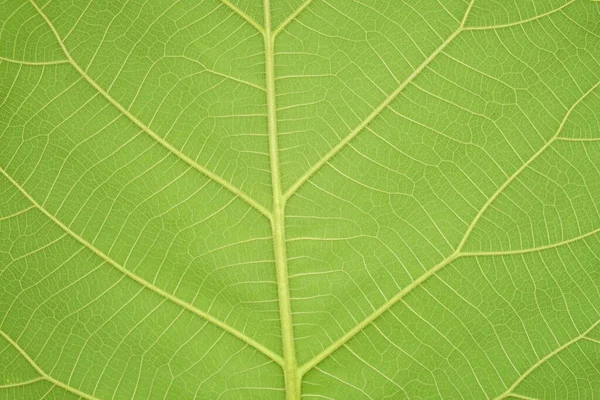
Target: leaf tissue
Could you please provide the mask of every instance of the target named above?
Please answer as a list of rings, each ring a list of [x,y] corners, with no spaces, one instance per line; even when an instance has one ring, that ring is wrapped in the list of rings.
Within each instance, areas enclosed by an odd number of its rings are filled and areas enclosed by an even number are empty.
[[[0,0],[0,399],[217,399],[221,400],[418,399],[600,399],[600,1],[589,0]]]

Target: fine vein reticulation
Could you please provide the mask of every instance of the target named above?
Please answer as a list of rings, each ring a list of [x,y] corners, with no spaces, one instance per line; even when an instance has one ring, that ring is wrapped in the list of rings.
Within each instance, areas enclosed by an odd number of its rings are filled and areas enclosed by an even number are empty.
[[[485,26],[466,26],[475,1],[471,0],[455,30],[447,37],[381,102],[348,133],[316,161],[286,189],[283,184],[278,125],[275,54],[277,37],[317,0],[306,0],[276,27],[272,26],[272,6],[269,0],[262,1],[264,27],[233,3],[227,0],[221,2],[261,34],[264,44],[264,87],[245,82],[265,92],[266,97],[269,159],[272,195],[271,208],[267,207],[252,196],[190,157],[159,135],[103,89],[73,58],[52,22],[35,0],[29,0],[53,33],[65,56],[65,60],[46,62],[26,62],[0,57],[0,61],[35,66],[70,64],[83,79],[113,106],[151,138],[191,168],[204,175],[259,213],[270,223],[273,245],[282,346],[281,355],[242,331],[147,281],[126,268],[79,234],[52,213],[4,169],[0,168],[0,173],[31,203],[27,208],[0,219],[10,219],[33,209],[37,210],[67,234],[112,267],[149,291],[216,326],[279,365],[283,371],[286,400],[297,400],[301,398],[303,377],[310,371],[317,369],[320,363],[348,344],[354,338],[425,282],[458,259],[518,255],[567,246],[592,237],[600,232],[600,227],[555,243],[515,250],[497,251],[477,251],[465,250],[469,239],[485,214],[505,191],[514,182],[537,160],[555,144],[561,141],[598,141],[596,138],[582,138],[560,137],[563,129],[576,108],[600,86],[599,81],[569,106],[554,134],[504,180],[478,209],[466,226],[458,243],[441,261],[426,270],[338,338],[333,338],[330,345],[299,366],[297,354],[289,276],[286,233],[286,204],[312,179],[361,134],[368,135],[368,128],[413,82],[463,32],[508,28],[531,22],[558,13],[576,0],[572,0],[555,9],[518,22]],[[540,357],[538,361],[520,373],[517,379],[508,384],[497,400],[512,396],[519,397],[515,392],[518,386],[537,369],[553,357],[582,340],[597,341],[588,336],[600,323],[596,321],[588,328]],[[92,394],[86,393],[54,378],[40,367],[10,336],[0,330],[0,336],[18,351],[41,377],[17,383],[11,386],[25,386],[43,380],[83,398],[96,399]],[[360,357],[350,349],[353,356]]]

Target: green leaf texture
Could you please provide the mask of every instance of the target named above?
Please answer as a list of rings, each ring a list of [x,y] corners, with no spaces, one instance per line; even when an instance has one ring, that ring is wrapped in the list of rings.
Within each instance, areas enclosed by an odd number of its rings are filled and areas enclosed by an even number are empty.
[[[0,0],[0,399],[289,399],[558,399],[600,399],[600,1],[585,0]]]

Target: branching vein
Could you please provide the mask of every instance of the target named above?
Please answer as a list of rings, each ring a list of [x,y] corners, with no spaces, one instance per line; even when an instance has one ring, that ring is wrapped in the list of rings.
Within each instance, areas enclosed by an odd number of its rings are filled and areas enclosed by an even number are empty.
[[[35,381],[43,379],[61,388],[82,398],[90,400],[99,400],[99,399],[78,389],[67,384],[52,377],[42,370],[40,366],[14,341],[4,332],[0,330],[0,336],[3,338],[20,353],[20,354],[36,371],[41,377],[40,379],[35,379],[24,383],[27,384],[34,383]]]
[[[68,61],[81,76],[110,103],[140,128],[149,136],[156,141],[162,146],[191,167],[209,178],[237,196],[270,220],[271,215],[268,210],[249,195],[226,180],[198,163],[166,141],[150,128],[142,122],[111,96],[92,79],[77,63],[72,57],[52,23],[42,10],[38,7],[34,0],[29,0],[48,25],[65,55]]]
[[[301,5],[289,16],[273,31],[272,36],[274,38],[288,25],[298,17],[308,6],[313,0],[307,0]]]
[[[600,322],[600,321],[596,321],[592,326],[582,333],[564,344],[540,359],[515,380],[515,382],[502,394],[493,400],[501,400],[511,395],[511,394],[519,385],[519,384],[529,376],[537,369],[550,359],[566,349],[580,340],[584,339],[588,333],[592,331]]]
[[[470,11],[473,5],[471,0],[463,19],[457,30],[455,31],[409,75],[401,84],[360,123],[346,136],[336,145],[332,148],[318,161],[301,176],[284,194],[284,198],[288,199],[303,185],[338,153],[343,149],[366,127],[384,110],[394,101],[398,96],[416,77],[420,75],[431,62],[462,32]]]
[[[69,60],[42,61],[40,62],[30,61],[18,60],[5,57],[0,57],[0,62],[5,62],[23,65],[30,66],[43,66],[56,65],[65,64],[69,63]]]
[[[510,23],[496,25],[484,26],[475,26],[465,27],[465,30],[492,30],[521,25],[530,22],[540,19],[553,14],[563,9],[576,1],[577,0],[571,0],[559,7],[542,14],[529,18],[514,22]]]
[[[229,334],[268,358],[265,363],[276,362],[283,370],[286,400],[300,400],[303,376],[314,368],[369,396],[361,389],[320,369],[319,364],[339,349],[345,347],[357,335],[373,324],[377,330],[376,321],[416,289],[458,259],[470,257],[499,257],[551,250],[591,238],[600,233],[599,228],[559,242],[524,249],[491,251],[471,251],[466,245],[488,211],[513,183],[558,141],[595,142],[600,139],[560,137],[565,125],[575,109],[586,97],[600,86],[600,82],[596,83],[572,104],[560,122],[553,120],[559,126],[554,133],[549,132],[537,150],[526,160],[509,176],[505,174],[501,183],[487,194],[483,204],[472,206],[472,218],[465,218],[458,242],[450,243],[447,252],[440,252],[437,263],[400,290],[398,285],[392,298],[382,293],[384,303],[376,309],[377,303],[372,304],[374,311],[354,326],[300,367],[297,362],[296,344],[289,279],[287,248],[287,242],[306,240],[330,241],[347,239],[296,236],[292,239],[286,239],[286,203],[308,182],[342,150],[352,146],[352,141],[364,130],[371,131],[369,125],[393,103],[462,32],[499,29],[526,24],[560,12],[577,0],[569,0],[559,7],[533,17],[510,23],[486,26],[467,26],[467,20],[476,0],[470,0],[461,21],[451,15],[458,27],[445,40],[438,35],[441,44],[428,56],[422,52],[423,61],[401,82],[399,76],[391,93],[382,91],[384,99],[355,127],[347,126],[342,138],[312,165],[286,190],[282,185],[276,98],[275,39],[312,4],[314,0],[306,0],[276,27],[272,28],[270,0],[263,0],[263,25],[229,0],[220,0],[218,7],[235,13],[262,35],[264,40],[265,82],[264,86],[209,69],[200,64],[205,71],[260,90],[266,94],[270,169],[272,196],[272,209],[267,208],[246,191],[204,166],[167,141],[152,129],[152,121],[146,124],[109,94],[110,88],[104,89],[74,59],[54,25],[35,0],[28,0],[48,26],[62,50],[66,60],[36,62],[0,57],[0,62],[29,66],[43,66],[69,64],[93,89],[111,105],[170,153],[235,196],[230,198],[232,202],[239,198],[248,205],[247,212],[257,211],[270,221],[272,236],[265,239],[273,241],[273,253],[277,286],[282,345],[282,356],[240,330],[187,302],[153,284],[126,268],[127,262],[120,263],[94,245],[95,239],[88,240],[70,228],[71,224],[63,222],[25,189],[26,184],[15,180],[6,170],[0,167],[0,173],[32,204],[22,210],[0,217],[0,221],[8,220],[35,209],[65,232],[62,237],[68,235],[96,256],[128,278],[140,285],[140,291],[146,289],[181,308],[181,312],[189,312],[221,329],[221,336]],[[93,394],[89,394],[54,378],[44,371],[29,354],[5,332],[0,329],[0,334],[33,368],[40,376],[29,380],[1,385],[0,389],[29,385],[41,381],[46,381],[84,399],[98,400]],[[503,383],[506,390],[494,400],[501,400],[511,396],[524,399],[530,398],[514,393],[521,383],[549,360],[580,340],[598,341],[587,336],[600,322],[596,321],[592,326],[538,360],[522,373],[515,368],[515,374],[520,374],[511,384]],[[405,389],[348,347],[349,351],[371,369],[401,390]],[[278,78],[285,79],[312,76],[298,74]],[[199,64],[196,60],[186,57],[164,56],[168,58],[181,58]],[[423,89],[426,94],[446,102],[450,102]],[[475,69],[450,56],[455,61],[473,70]],[[278,109],[285,110],[300,106],[294,105]],[[499,82],[495,77],[480,73]],[[379,189],[364,185],[371,190]]]
[[[0,173],[8,179],[19,191],[26,198],[42,213],[63,230],[81,244],[87,248],[110,265],[134,281],[171,302],[204,319],[251,346],[275,362],[281,365],[282,361],[281,357],[266,347],[245,334],[205,312],[200,310],[193,305],[179,299],[171,294],[148,282],[130,271],[65,225],[39,203],[17,182],[0,167]]]
[[[500,256],[520,254],[535,252],[538,252],[567,245],[571,243],[576,242],[595,235],[600,232],[600,228],[594,230],[576,237],[556,243],[530,248],[516,250],[498,251],[491,251],[461,252],[461,256],[465,257],[474,256]]]
[[[489,198],[480,209],[469,225],[455,251],[439,263],[420,276],[403,289],[357,325],[318,354],[312,359],[300,367],[300,374],[303,375],[313,368],[323,360],[345,344],[365,328],[373,322],[413,290],[420,286],[427,280],[459,257],[477,255],[477,253],[467,252],[461,251],[478,222],[488,208],[521,173],[549,147],[560,134],[566,122],[573,111],[582,101],[600,85],[600,81],[594,85],[577,100],[569,109],[565,115],[555,134],[534,154],[501,185]],[[561,243],[566,244],[596,234],[597,230],[595,231]],[[549,248],[560,246],[560,244],[546,246]]]
[[[252,18],[249,16],[242,10],[229,1],[227,0],[222,0],[220,1],[232,10],[252,26],[259,32],[263,35],[265,34],[265,29]]]

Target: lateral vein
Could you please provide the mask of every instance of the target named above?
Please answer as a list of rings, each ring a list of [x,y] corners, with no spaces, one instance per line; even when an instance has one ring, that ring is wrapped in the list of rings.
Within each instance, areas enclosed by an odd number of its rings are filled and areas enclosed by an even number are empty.
[[[318,161],[310,168],[285,192],[284,197],[287,200],[320,169],[324,165],[345,147],[386,108],[393,102],[398,96],[447,46],[461,33],[473,3],[472,0],[465,13],[465,15],[458,28],[415,69],[402,83],[359,124],[346,136],[332,148]]]
[[[540,359],[535,363],[521,375],[517,378],[515,382],[503,393],[499,396],[493,400],[501,400],[511,395],[512,391],[516,389],[520,383],[544,363],[570,346],[575,343],[582,339],[597,326],[600,322],[600,320],[595,322],[592,326],[582,333],[569,341],[565,343],[548,354]]]
[[[248,15],[238,7],[231,3],[230,1],[226,0],[221,0],[221,2],[237,14],[252,26],[259,32],[263,35],[265,34],[265,28],[264,28]]]
[[[582,101],[600,85],[600,82],[597,82],[576,101],[574,103],[568,110],[562,120],[557,130],[551,138],[518,169],[503,183],[485,203],[481,208],[468,227],[462,239],[457,248],[457,251],[461,251],[473,230],[482,216],[491,205],[504,191],[523,171],[551,146],[554,141],[558,138],[571,114],[577,106]]]
[[[298,15],[302,13],[308,6],[313,0],[307,0],[302,4],[289,16],[273,31],[272,36],[274,38],[289,24],[298,17]]]
[[[91,395],[69,385],[52,377],[42,370],[40,366],[9,336],[0,329],[0,336],[4,338],[7,342],[17,350],[20,354],[36,371],[41,377],[24,382],[18,385],[20,386],[33,383],[40,380],[45,380],[59,387],[80,397],[90,400],[99,400],[99,399]]]
[[[63,52],[74,69],[97,91],[110,103],[154,140],[181,160],[197,171],[201,173],[220,185],[244,201],[250,206],[254,208],[270,220],[272,215],[268,210],[249,195],[226,180],[198,163],[168,142],[161,137],[148,126],[146,125],[130,112],[101,87],[82,69],[72,57],[52,23],[42,10],[38,7],[34,0],[29,0],[34,7],[50,28]]]
[[[123,266],[89,242],[68,227],[36,201],[31,195],[2,168],[0,168],[0,173],[6,177],[19,191],[26,198],[41,212],[63,230],[72,237],[110,265],[134,281],[169,301],[202,318],[229,333],[240,340],[254,348],[278,364],[282,366],[282,358],[271,350],[245,334],[213,316],[182,300],[152,284],[128,270]]]
[[[41,376],[36,378],[35,378],[25,381],[23,381],[12,383],[0,385],[0,389],[7,389],[12,388],[29,385],[37,382],[45,380],[45,378]]]
[[[420,276],[396,295],[391,298],[374,312],[325,349],[310,360],[300,367],[299,372],[302,376],[328,356],[341,347],[366,327],[373,322],[410,292],[419,286],[432,276],[456,259],[465,256],[473,256],[478,254],[467,252],[461,252],[468,238],[479,220],[492,203],[496,200],[505,189],[512,182],[541,154],[558,138],[566,122],[573,111],[582,101],[600,85],[599,81],[582,95],[569,109],[563,118],[555,134],[534,154],[501,185],[484,204],[480,209],[466,230],[459,244],[454,252],[449,256]],[[546,246],[548,248],[556,247],[562,244],[570,243],[576,240],[579,240],[597,233],[599,229],[592,232],[558,244]]]
[[[600,232],[600,228],[594,230],[578,236],[569,239],[554,243],[542,246],[517,250],[497,251],[468,252],[461,252],[460,255],[464,257],[493,256],[497,256],[512,255],[528,253],[541,251],[559,247],[575,242],[579,241],[592,236]]]
[[[42,66],[57,65],[69,63],[69,61],[67,60],[58,60],[52,61],[38,62],[30,61],[18,60],[5,57],[0,57],[0,62],[2,61],[15,64],[30,66]]]
[[[553,9],[547,12],[533,17],[510,23],[496,25],[484,26],[478,26],[466,27],[465,30],[489,30],[498,29],[520,25],[540,19],[553,14],[561,10],[571,4],[575,2],[575,0],[571,0],[556,9]]]
[[[301,377],[309,371],[334,352],[345,344],[365,328],[372,323],[408,294],[457,258],[460,256],[455,252],[427,271],[416,279],[394,296],[387,301],[374,312],[360,322],[338,339],[320,353],[304,364],[299,369],[299,373]]]

